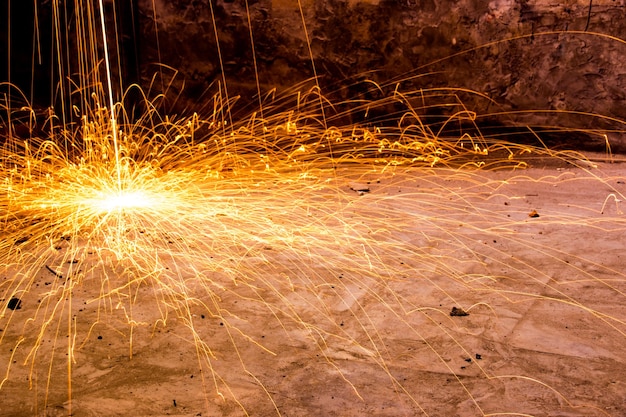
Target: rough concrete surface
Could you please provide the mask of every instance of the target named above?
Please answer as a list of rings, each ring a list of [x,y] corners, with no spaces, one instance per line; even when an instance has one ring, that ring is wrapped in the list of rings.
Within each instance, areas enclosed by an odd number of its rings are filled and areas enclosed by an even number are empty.
[[[122,291],[98,298],[109,284],[101,274],[77,283],[61,317],[44,333],[34,363],[26,356],[39,331],[37,320],[28,324],[43,293],[53,290],[59,278],[44,269],[36,273],[37,286],[22,295],[22,308],[5,311],[13,317],[4,332],[0,363],[3,376],[11,363],[11,376],[0,391],[0,416],[66,415],[81,416],[240,416],[246,413],[253,416],[481,416],[485,415],[580,416],[623,416],[626,412],[626,372],[623,252],[625,178],[621,165],[579,162],[579,168],[568,164],[518,171],[473,172],[458,170],[404,170],[373,174],[341,169],[335,187],[307,195],[328,202],[330,211],[336,198],[347,198],[344,212],[335,216],[351,228],[346,233],[367,233],[371,248],[329,245],[323,262],[337,267],[324,270],[305,256],[294,264],[287,254],[263,248],[262,253],[236,259],[240,266],[255,267],[254,282],[223,282],[221,290],[202,294],[207,282],[182,272],[179,278],[189,292],[187,319],[176,314],[163,286],[147,281],[134,292],[133,323],[130,327]],[[71,405],[68,400],[67,336],[76,343],[71,362]],[[196,337],[210,346],[210,371],[201,345],[195,344],[186,319],[193,321]],[[205,305],[217,304],[221,317],[208,315]],[[74,316],[72,334],[67,335],[65,314]],[[34,377],[29,389],[27,375]]]

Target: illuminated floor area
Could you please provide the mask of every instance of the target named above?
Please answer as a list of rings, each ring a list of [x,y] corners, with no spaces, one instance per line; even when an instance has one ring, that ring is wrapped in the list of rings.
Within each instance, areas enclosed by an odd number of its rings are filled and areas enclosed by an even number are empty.
[[[59,320],[44,335],[33,370],[33,386],[28,389],[28,350],[12,350],[22,334],[25,347],[38,334],[24,319],[64,271],[42,268],[32,290],[22,295],[20,309],[6,310],[13,317],[0,350],[0,363],[16,362],[0,393],[1,416],[68,415],[67,340],[76,341],[71,364],[72,416],[180,415],[185,416],[316,416],[471,416],[494,415],[577,416],[626,415],[626,275],[623,271],[626,179],[623,165],[598,162],[595,166],[551,165],[524,170],[484,172],[400,169],[374,174],[348,168],[338,170],[329,187],[307,192],[306,199],[313,202],[310,215],[324,225],[323,231],[291,230],[293,252],[266,245],[248,253],[219,260],[221,253],[204,253],[224,268],[252,270],[250,281],[225,280],[210,290],[190,272],[219,281],[219,268],[209,271],[209,263],[193,266],[193,259],[172,259],[162,266],[176,272],[191,300],[182,310],[178,300],[164,296],[173,284],[135,286],[135,303],[125,303],[123,293],[107,294],[108,279],[85,279],[74,287],[70,307],[59,316],[75,316],[69,336],[67,320]],[[306,240],[323,234],[324,249]],[[204,358],[202,346],[210,348],[210,368]]]

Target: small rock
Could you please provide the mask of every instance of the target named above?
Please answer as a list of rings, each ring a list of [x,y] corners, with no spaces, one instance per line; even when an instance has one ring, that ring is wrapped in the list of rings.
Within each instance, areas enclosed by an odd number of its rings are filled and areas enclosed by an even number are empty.
[[[527,215],[532,218],[536,218],[540,217],[540,216],[536,210],[533,210]]]
[[[460,308],[454,307],[452,307],[452,309],[450,313],[450,316],[456,317],[460,317],[467,316],[470,314]]]
[[[9,300],[7,307],[12,310],[17,310],[21,309],[21,307],[22,301],[18,298],[14,297]]]
[[[361,193],[365,193],[370,191],[370,189],[369,185],[358,183],[353,183],[349,184],[350,189],[356,192]]]

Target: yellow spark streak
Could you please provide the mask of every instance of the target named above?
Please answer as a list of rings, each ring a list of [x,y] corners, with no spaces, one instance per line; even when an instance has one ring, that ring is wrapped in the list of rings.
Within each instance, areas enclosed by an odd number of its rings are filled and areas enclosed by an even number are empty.
[[[99,0],[100,17],[105,61],[105,71],[107,79],[108,92],[111,128],[113,140],[118,188],[121,192],[121,183],[120,160],[118,140],[118,132],[117,119],[115,115],[115,109],[111,79],[111,70],[109,61],[109,57],[106,26],[105,23],[105,17],[103,1]]]

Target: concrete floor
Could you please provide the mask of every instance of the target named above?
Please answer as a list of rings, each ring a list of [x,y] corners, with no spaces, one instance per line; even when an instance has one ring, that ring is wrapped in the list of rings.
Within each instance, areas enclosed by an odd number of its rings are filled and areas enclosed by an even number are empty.
[[[98,272],[99,279],[84,279],[74,286],[70,301],[58,304],[57,319],[41,334],[41,318],[54,307],[36,303],[49,298],[55,277],[43,268],[37,272],[36,285],[22,296],[22,309],[5,310],[12,318],[1,322],[4,334],[0,349],[0,376],[11,362],[11,374],[0,390],[0,416],[66,415],[83,416],[240,416],[367,416],[472,416],[497,415],[570,416],[626,416],[626,331],[624,253],[626,174],[623,165],[600,162],[530,168],[526,170],[485,172],[399,169],[394,172],[339,171],[330,188],[307,192],[312,217],[324,225],[290,231],[292,252],[266,245],[234,259],[232,268],[247,271],[248,280],[223,279],[219,268],[209,272],[201,257],[169,261],[170,273],[182,283],[180,289],[166,289],[166,280],[149,279],[134,288],[130,302],[125,291],[110,293],[103,290],[119,271]],[[30,351],[38,334],[43,335],[35,359]],[[193,261],[205,269],[191,274]],[[68,341],[72,341],[72,360],[68,361]],[[71,368],[71,389],[68,383],[68,362]]]

